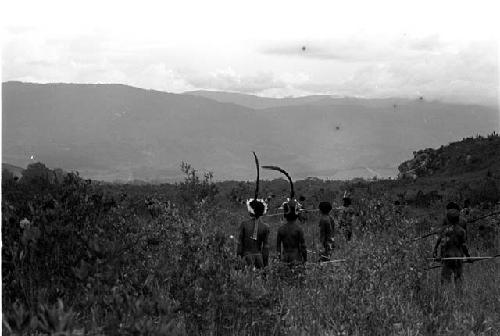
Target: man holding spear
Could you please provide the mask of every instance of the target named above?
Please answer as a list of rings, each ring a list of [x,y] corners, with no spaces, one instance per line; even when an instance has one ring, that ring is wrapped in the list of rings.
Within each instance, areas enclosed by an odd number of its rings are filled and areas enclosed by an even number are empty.
[[[445,223],[439,235],[439,237],[434,247],[433,258],[442,262],[441,281],[442,284],[451,282],[451,276],[454,275],[454,280],[456,285],[460,285],[462,280],[463,266],[463,261],[472,262],[466,245],[466,232],[462,226],[460,220],[460,212],[457,206],[451,201],[447,206],[447,211]],[[441,246],[439,259],[437,258],[438,254],[437,254],[439,246]]]

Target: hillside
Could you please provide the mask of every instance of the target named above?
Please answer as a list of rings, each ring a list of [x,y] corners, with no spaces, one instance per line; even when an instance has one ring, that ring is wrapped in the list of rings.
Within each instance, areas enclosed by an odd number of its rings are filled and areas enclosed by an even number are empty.
[[[403,162],[398,168],[400,172],[400,177],[410,176],[423,177],[457,176],[467,174],[476,174],[485,175],[485,173],[500,175],[500,137],[496,132],[486,137],[478,136],[465,138],[460,141],[451,143],[446,146],[442,146],[437,149],[428,148],[414,152],[414,159]]]
[[[21,178],[24,170],[23,168],[19,167],[6,163],[2,162],[2,172],[6,171],[12,174],[13,177]]]
[[[487,134],[498,129],[498,113],[495,109],[474,105],[459,105],[398,99],[339,99],[322,96],[295,98],[276,101],[271,98],[261,98],[273,104],[256,108],[238,105],[233,99],[225,102],[189,94],[175,94],[110,84],[34,84],[15,82],[3,83],[3,161],[26,168],[31,156],[52,168],[60,167],[66,170],[78,170],[83,176],[107,181],[120,180],[142,180],[173,181],[181,179],[179,165],[184,160],[202,171],[213,171],[217,180],[231,179],[244,180],[253,178],[254,172],[250,152],[256,150],[262,163],[278,164],[288,169],[296,179],[314,176],[330,179],[346,179],[355,177],[396,176],[398,164],[410,158],[412,152],[422,148],[439,146],[475,134]],[[275,174],[265,172],[263,178],[276,178]]]
[[[161,177],[174,180],[180,173],[179,167],[182,160],[193,163],[196,167],[217,168],[213,163],[234,161],[234,154],[256,137],[261,139],[266,132],[265,124],[258,127],[252,110],[230,104],[222,104],[207,99],[138,89],[122,85],[88,85],[54,84],[45,85],[16,83],[5,83],[3,87],[3,139],[4,161],[26,166],[28,157],[34,154],[35,160],[45,162],[48,166],[79,170],[85,176],[107,180],[140,178],[144,179]],[[231,146],[225,146],[231,138]],[[222,169],[222,174],[229,171]]]

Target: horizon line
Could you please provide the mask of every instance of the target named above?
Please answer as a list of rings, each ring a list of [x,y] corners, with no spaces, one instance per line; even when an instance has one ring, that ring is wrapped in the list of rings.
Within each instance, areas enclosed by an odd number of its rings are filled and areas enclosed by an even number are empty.
[[[285,99],[296,99],[301,98],[323,96],[327,99],[347,99],[370,100],[388,100],[392,99],[396,100],[419,101],[429,103],[441,103],[457,105],[477,106],[481,106],[499,109],[500,111],[500,103],[494,104],[485,102],[481,103],[475,102],[448,101],[435,98],[427,100],[424,95],[415,95],[414,97],[402,96],[388,96],[376,97],[353,95],[342,95],[322,93],[314,93],[306,95],[294,96],[292,95],[280,97],[276,97],[264,96],[253,93],[246,93],[238,91],[227,91],[215,89],[208,89],[200,88],[192,90],[180,92],[174,92],[151,88],[141,87],[130,84],[111,82],[37,82],[17,80],[13,79],[14,80],[2,80],[2,84],[15,83],[41,85],[109,85],[124,86],[141,90],[152,91],[170,94],[185,95],[194,95],[193,92],[204,92],[223,93],[236,94],[244,96],[278,100]],[[201,96],[208,99],[213,99],[207,97]]]

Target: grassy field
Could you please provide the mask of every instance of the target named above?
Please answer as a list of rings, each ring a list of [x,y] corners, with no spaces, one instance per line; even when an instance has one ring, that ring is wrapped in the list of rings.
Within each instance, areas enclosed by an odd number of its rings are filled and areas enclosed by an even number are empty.
[[[235,257],[235,241],[230,236],[236,236],[239,223],[247,216],[244,206],[235,202],[230,193],[211,182],[210,176],[200,177],[187,174],[185,182],[169,188],[174,206],[160,209],[153,217],[144,206],[144,199],[152,196],[161,197],[161,188],[101,185],[70,175],[57,185],[37,178],[22,182],[3,181],[2,216],[2,302],[4,334],[97,335],[416,335],[500,335],[500,263],[498,259],[465,265],[465,282],[461,292],[450,286],[440,286],[439,269],[427,270],[435,237],[414,241],[415,237],[427,232],[437,225],[435,219],[442,215],[443,201],[424,208],[407,207],[399,214],[387,195],[392,189],[359,193],[354,206],[359,213],[353,241],[346,243],[338,233],[332,259],[347,259],[344,263],[317,264],[319,227],[317,213],[311,212],[303,226],[309,251],[309,262],[293,270],[274,260],[276,232],[281,220],[279,216],[264,218],[271,230],[272,263],[263,272],[244,269],[240,260]],[[471,229],[471,255],[487,255],[499,252],[498,217],[478,221]],[[332,198],[348,185],[340,183],[334,185],[318,181],[298,184],[304,194]],[[276,203],[283,194],[281,182],[266,187],[276,194]],[[480,215],[495,210],[490,208],[477,210]],[[30,225],[19,225],[24,217],[30,220]],[[308,208],[314,208],[315,202],[312,196]]]

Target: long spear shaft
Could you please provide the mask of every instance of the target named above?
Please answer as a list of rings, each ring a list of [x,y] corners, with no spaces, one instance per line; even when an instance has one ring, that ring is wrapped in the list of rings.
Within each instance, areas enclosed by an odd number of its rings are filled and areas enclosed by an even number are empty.
[[[496,212],[495,212],[482,216],[466,221],[466,223],[472,223],[481,219],[482,219],[499,214],[500,214],[500,211]],[[438,233],[442,230],[440,229],[439,229],[431,232],[422,236],[415,238],[414,241],[419,241],[417,240],[423,239]]]
[[[348,260],[346,259],[339,259],[335,260],[331,260],[318,263],[310,264],[307,265],[311,266],[322,266],[334,264],[339,263],[345,262]]]
[[[500,257],[500,254],[498,254],[493,256],[477,257],[461,257],[441,258],[442,259],[434,258],[430,258],[428,259],[438,261],[447,260],[473,260],[474,262],[477,261],[494,259],[495,258]],[[423,269],[426,270],[430,270],[443,267],[441,266],[443,265],[436,265]]]
[[[481,219],[489,217],[495,215],[500,214],[500,211],[496,212],[495,212],[482,216],[481,216],[477,218],[472,219],[467,221],[467,223],[471,223]]]
[[[437,258],[428,258],[428,260],[438,261],[449,260],[481,260],[492,259],[496,258],[500,256],[500,254],[493,256],[486,256],[468,257],[455,257]]]
[[[303,209],[298,212],[303,213],[315,212],[320,211],[317,209]],[[281,212],[279,213],[271,214],[267,214],[262,217],[271,217],[283,215],[285,213],[281,213]]]
[[[413,239],[415,240],[412,241],[417,241],[428,237],[438,233],[442,230],[438,229],[440,230],[435,230],[429,233],[419,237]]]
[[[336,263],[341,262],[345,262],[348,260],[344,259],[338,259],[336,260],[332,260],[319,263],[321,264],[319,265],[323,264]]]

